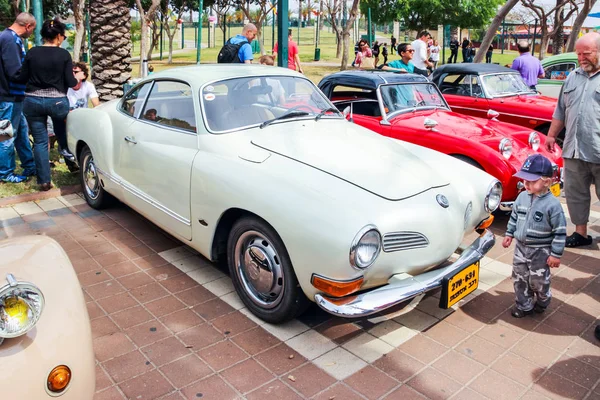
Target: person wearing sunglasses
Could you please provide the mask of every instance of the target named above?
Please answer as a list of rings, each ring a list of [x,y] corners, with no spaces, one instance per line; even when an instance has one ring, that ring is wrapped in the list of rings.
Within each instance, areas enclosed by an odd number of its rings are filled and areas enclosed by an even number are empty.
[[[396,72],[407,73],[414,73],[415,67],[412,61],[413,56],[415,51],[410,43],[400,43],[397,48],[400,56],[401,56],[401,60],[394,60],[390,62],[382,67],[383,70],[388,70]]]
[[[67,95],[69,102],[70,110],[81,108],[88,108],[89,103],[91,102],[93,107],[97,107],[100,103],[98,94],[93,83],[88,81],[89,71],[88,66],[82,62],[76,62],[73,67],[73,73],[78,82],[76,86],[68,89]]]
[[[368,44],[366,40],[362,39],[360,39],[358,47],[358,51],[356,55],[356,58],[354,62],[354,66],[357,68],[361,68],[361,64],[362,64],[364,59],[367,58],[372,58],[373,54],[371,49]]]

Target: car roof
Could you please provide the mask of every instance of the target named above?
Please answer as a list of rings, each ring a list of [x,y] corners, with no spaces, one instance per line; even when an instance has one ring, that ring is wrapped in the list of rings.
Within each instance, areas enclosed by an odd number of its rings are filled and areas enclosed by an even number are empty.
[[[434,76],[451,73],[464,74],[481,75],[493,73],[517,73],[517,71],[510,68],[504,67],[497,64],[485,63],[455,63],[453,64],[446,64],[437,68],[434,71]]]
[[[218,80],[237,77],[260,76],[271,75],[305,77],[291,69],[257,64],[240,64],[207,64],[177,67],[154,73],[145,77],[142,81],[161,78],[179,79],[195,85],[201,86],[206,83]]]
[[[325,92],[330,88],[336,85],[347,85],[364,89],[375,90],[382,84],[395,83],[418,83],[429,82],[428,79],[421,75],[406,73],[397,73],[386,71],[376,70],[370,71],[352,70],[342,71],[331,74],[323,78],[318,84],[319,88]]]
[[[543,59],[542,61],[542,65],[550,65],[559,62],[566,62],[564,61],[575,62],[578,66],[578,62],[576,54],[573,52],[568,52],[570,53],[565,53],[551,56]]]

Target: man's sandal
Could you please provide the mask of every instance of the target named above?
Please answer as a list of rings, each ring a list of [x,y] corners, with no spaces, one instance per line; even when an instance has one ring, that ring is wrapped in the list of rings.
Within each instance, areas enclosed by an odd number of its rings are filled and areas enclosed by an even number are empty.
[[[591,236],[589,235],[585,237],[576,232],[574,232],[569,236],[567,236],[565,244],[565,246],[571,248],[583,246],[587,246],[591,245],[593,241]]]

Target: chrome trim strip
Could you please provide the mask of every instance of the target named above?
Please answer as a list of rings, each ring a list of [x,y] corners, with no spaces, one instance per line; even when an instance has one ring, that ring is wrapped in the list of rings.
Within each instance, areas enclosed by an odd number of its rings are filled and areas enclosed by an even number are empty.
[[[500,117],[505,116],[518,117],[524,119],[533,119],[544,122],[551,122],[551,120],[545,119],[538,117],[529,117],[522,115],[518,115],[510,113],[500,112],[499,111]],[[452,108],[454,109],[458,109],[469,110],[479,112],[484,112],[484,110],[467,107],[453,105]],[[468,96],[471,98],[473,97]]]
[[[122,181],[107,173],[101,169],[96,166],[97,172],[101,175],[107,178],[114,183],[120,186],[132,194],[136,196],[150,205],[154,207],[180,222],[188,226],[191,226],[191,221],[169,209],[156,201],[142,192],[130,185],[126,184]]]
[[[391,232],[384,235],[382,240],[383,244],[383,252],[391,252],[414,249],[426,247],[429,245],[428,239],[422,234],[418,232],[404,231],[397,232]]]
[[[340,298],[329,297],[322,294],[316,294],[314,298],[319,307],[334,315],[348,318],[364,317],[381,311],[413,298],[423,293],[440,287],[445,276],[458,272],[483,258],[495,243],[495,235],[490,231],[485,229],[481,236],[476,239],[471,245],[466,248],[455,262],[446,267],[428,272],[402,280],[396,281],[388,285],[374,289],[364,293]]]

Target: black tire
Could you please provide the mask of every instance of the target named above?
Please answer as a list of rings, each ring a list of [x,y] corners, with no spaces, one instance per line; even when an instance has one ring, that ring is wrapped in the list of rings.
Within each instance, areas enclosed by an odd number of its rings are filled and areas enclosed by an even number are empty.
[[[310,303],[300,287],[287,251],[282,241],[273,228],[263,221],[255,217],[244,217],[237,221],[233,226],[229,234],[227,246],[227,257],[231,279],[238,294],[248,309],[254,314],[263,320],[270,323],[281,323],[292,319],[304,312]]]
[[[107,207],[114,203],[115,198],[106,192],[103,188],[95,166],[93,156],[88,146],[85,146],[81,152],[79,159],[80,170],[79,174],[84,196],[88,205],[95,209],[102,209]]]
[[[476,161],[469,157],[462,155],[452,155],[454,158],[462,161],[477,168],[481,170],[484,170],[484,168]]]

